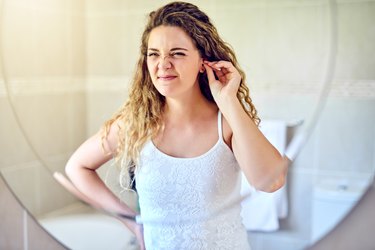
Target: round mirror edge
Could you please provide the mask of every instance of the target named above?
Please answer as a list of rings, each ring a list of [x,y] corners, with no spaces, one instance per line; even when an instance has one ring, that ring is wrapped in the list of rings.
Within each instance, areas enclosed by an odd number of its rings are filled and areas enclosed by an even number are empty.
[[[19,234],[23,234],[23,238],[24,240],[23,244],[26,249],[31,242],[35,246],[44,246],[47,244],[51,244],[57,246],[53,244],[58,244],[57,247],[61,247],[63,249],[69,249],[65,244],[55,237],[55,236],[52,232],[48,231],[30,211],[23,203],[15,193],[12,188],[4,177],[2,172],[0,169],[0,181],[1,181],[0,185],[4,187],[3,193],[4,191],[11,195],[12,198],[16,204],[10,204],[13,208],[13,205],[19,206],[23,210],[24,216],[27,216],[27,218],[24,217],[23,220],[22,232],[19,232]],[[32,231],[35,233],[41,233],[48,237],[47,238],[43,238],[44,242],[38,242],[42,239],[29,239],[28,234],[28,230],[30,230],[27,220],[28,219],[32,220],[32,223],[37,226],[39,232]],[[2,213],[7,214],[9,210],[5,209],[2,209]],[[10,239],[13,240],[12,235],[9,235]],[[9,225],[10,228],[15,225]],[[8,228],[8,224],[4,226]],[[6,244],[4,247],[8,247]]]

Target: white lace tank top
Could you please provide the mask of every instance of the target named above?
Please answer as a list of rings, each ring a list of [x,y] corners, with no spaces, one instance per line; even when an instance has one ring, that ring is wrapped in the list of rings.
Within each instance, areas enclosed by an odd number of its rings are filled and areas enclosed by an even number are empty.
[[[145,245],[147,250],[160,249],[184,249],[188,250],[203,249],[216,249],[245,250],[250,248],[247,238],[247,234],[240,215],[241,207],[239,203],[214,215],[211,211],[216,211],[232,200],[239,198],[241,181],[240,169],[232,152],[223,140],[222,133],[222,120],[220,110],[218,116],[218,124],[219,138],[216,144],[207,152],[197,157],[187,158],[178,158],[167,155],[156,148],[152,141],[146,143],[140,154],[139,167],[135,175],[140,208],[143,224]]]

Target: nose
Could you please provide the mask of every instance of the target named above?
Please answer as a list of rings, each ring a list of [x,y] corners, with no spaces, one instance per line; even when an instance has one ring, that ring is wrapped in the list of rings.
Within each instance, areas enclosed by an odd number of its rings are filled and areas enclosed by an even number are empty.
[[[158,69],[167,69],[171,68],[172,65],[170,60],[169,55],[165,55],[167,56],[160,56],[158,64]]]

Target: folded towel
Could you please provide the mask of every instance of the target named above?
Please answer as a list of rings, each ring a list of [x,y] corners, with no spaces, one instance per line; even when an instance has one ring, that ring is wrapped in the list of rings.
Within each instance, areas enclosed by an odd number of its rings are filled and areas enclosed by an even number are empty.
[[[242,201],[242,212],[243,222],[247,230],[256,231],[265,231],[263,232],[274,231],[279,229],[278,214],[279,213],[278,204],[274,195],[274,193],[267,193],[259,191],[253,191],[251,196],[246,200]],[[247,182],[243,176],[243,182]],[[281,192],[281,189],[276,192]],[[245,188],[242,190],[245,191]]]

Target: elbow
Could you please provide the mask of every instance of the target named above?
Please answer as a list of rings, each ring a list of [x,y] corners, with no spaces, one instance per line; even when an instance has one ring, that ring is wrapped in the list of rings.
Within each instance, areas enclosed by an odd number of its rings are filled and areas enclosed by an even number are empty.
[[[278,190],[284,186],[286,182],[286,175],[281,175],[283,176],[280,176],[270,184],[262,187],[261,186],[259,190],[264,192],[271,193],[272,193]]]
[[[75,172],[76,172],[76,168],[74,164],[72,163],[71,158],[67,163],[64,170],[65,170],[65,174],[71,179]]]
[[[282,162],[287,164],[280,164],[281,168],[280,168],[276,171],[274,170],[268,173],[269,174],[265,174],[260,178],[258,180],[254,186],[257,190],[269,193],[275,192],[276,191],[283,187],[286,183],[287,178],[288,162]]]
[[[259,191],[270,193],[272,193],[278,190],[284,186],[286,182],[286,176],[284,175],[280,175],[282,176],[278,176],[278,178],[270,180],[266,178],[261,178],[257,181],[249,181],[254,188]]]
[[[254,183],[253,186],[256,190],[269,193],[272,193],[278,190],[284,186],[286,182],[286,178],[285,176],[281,176],[271,181],[267,182],[267,184],[264,184],[264,182]]]
[[[65,166],[65,173],[68,178],[73,182],[80,180],[93,172],[95,172],[95,169],[92,169],[83,164],[78,160],[73,157],[75,156],[72,156],[68,161],[66,165]]]

